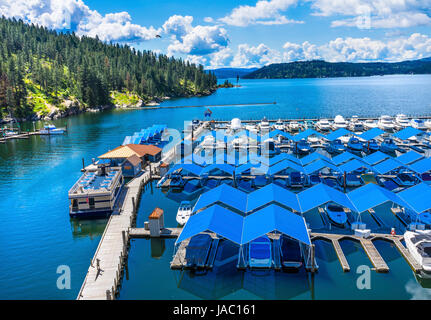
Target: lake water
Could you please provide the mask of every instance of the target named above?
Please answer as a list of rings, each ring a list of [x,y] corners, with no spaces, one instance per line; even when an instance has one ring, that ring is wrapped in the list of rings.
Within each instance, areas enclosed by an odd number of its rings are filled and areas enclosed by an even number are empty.
[[[69,218],[67,192],[80,175],[82,157],[88,163],[99,155],[121,144],[125,136],[154,124],[166,124],[171,128],[182,129],[184,121],[196,118],[203,119],[205,108],[175,108],[175,109],[112,111],[95,114],[85,114],[54,121],[57,126],[69,126],[67,135],[56,137],[34,137],[24,140],[15,140],[0,145],[0,224],[2,228],[0,235],[0,299],[75,299],[107,221],[77,222]],[[381,298],[402,299],[431,297],[427,283],[418,283],[406,262],[389,243],[376,243],[391,270],[388,274],[371,273],[371,290],[358,290],[356,268],[361,264],[372,266],[362,249],[352,242],[343,242],[352,272],[343,273],[330,244],[317,242],[317,260],[320,267],[314,278],[307,274],[270,273],[263,276],[257,276],[248,272],[233,272],[229,260],[214,271],[202,276],[197,276],[189,272],[170,271],[169,265],[173,252],[173,240],[160,241],[134,240],[130,251],[128,273],[120,294],[120,299],[187,299],[210,298],[251,299],[269,298],[282,299],[310,299],[345,298],[362,299]],[[282,80],[241,80],[241,88],[219,89],[213,96],[172,100],[162,103],[167,106],[278,102],[274,105],[211,107],[214,119],[229,119],[236,117],[244,119],[304,117],[333,117],[337,114],[362,116],[403,113],[410,114],[428,114],[431,110],[431,76],[387,76],[383,77],[328,79]],[[138,224],[142,226],[151,210],[157,205],[162,206],[166,213],[166,226],[174,226],[178,199],[173,195],[167,196],[154,187],[147,186],[139,211]],[[71,271],[71,290],[57,290],[57,267],[67,265]],[[32,129],[33,123],[23,124],[23,129]],[[41,127],[44,123],[36,123],[36,127]]]

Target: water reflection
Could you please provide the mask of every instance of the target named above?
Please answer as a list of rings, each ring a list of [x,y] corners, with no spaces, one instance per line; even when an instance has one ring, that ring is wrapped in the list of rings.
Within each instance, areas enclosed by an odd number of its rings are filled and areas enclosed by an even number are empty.
[[[88,237],[91,239],[101,236],[103,234],[106,224],[108,220],[106,219],[94,219],[90,220],[74,219],[70,219],[72,234],[74,238],[81,238]]]

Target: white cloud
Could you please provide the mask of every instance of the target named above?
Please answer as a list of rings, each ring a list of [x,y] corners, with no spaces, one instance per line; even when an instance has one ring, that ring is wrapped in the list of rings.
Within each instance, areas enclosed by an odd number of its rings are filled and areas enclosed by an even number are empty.
[[[124,41],[147,40],[155,38],[160,31],[152,27],[148,28],[136,24],[132,24],[130,15],[126,12],[112,13],[102,15],[95,10],[91,10],[82,0],[0,0],[0,14],[10,18],[13,17],[20,19],[26,22],[41,25],[49,28],[74,31],[79,35],[87,35],[93,37],[98,36],[101,40],[108,41]]]
[[[259,67],[266,64],[282,62],[282,57],[279,51],[272,49],[262,43],[257,46],[251,46],[247,44],[242,44],[238,45],[237,51],[232,60],[231,66],[236,67]]]
[[[206,57],[195,55],[188,55],[185,60],[190,62],[191,63],[198,65],[206,65],[207,59]]]
[[[323,16],[338,16],[351,17],[338,20],[332,22],[332,27],[346,26],[362,28],[361,20],[365,19],[369,21],[368,28],[404,28],[431,24],[431,18],[429,14],[429,9],[431,6],[431,0],[312,0],[312,8],[316,10],[313,14]]]
[[[213,21],[215,20],[211,17],[205,17],[204,20],[204,22],[211,23],[215,22]]]
[[[230,65],[233,59],[233,50],[228,47],[212,54],[210,58],[210,63],[211,67],[216,68],[231,66]]]
[[[301,23],[303,21],[296,21],[288,18],[280,13],[285,11],[290,7],[296,4],[298,0],[259,0],[255,6],[243,5],[233,9],[229,15],[228,15],[218,20],[228,25],[239,26],[243,27],[254,24],[263,24],[267,25],[276,24]]]

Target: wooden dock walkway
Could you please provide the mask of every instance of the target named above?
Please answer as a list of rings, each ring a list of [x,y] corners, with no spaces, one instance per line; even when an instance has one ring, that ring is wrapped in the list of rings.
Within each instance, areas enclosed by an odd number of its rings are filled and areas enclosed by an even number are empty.
[[[150,230],[146,230],[145,228],[130,228],[129,233],[130,238],[146,238],[155,237],[150,235]],[[160,234],[159,237],[162,238],[176,238],[180,235],[182,228],[164,228],[160,230]]]
[[[94,256],[78,295],[77,300],[99,300],[114,299],[121,281],[121,277],[123,268],[123,264],[127,258],[128,252],[128,243],[130,238],[129,229],[132,225],[136,216],[138,202],[143,185],[150,180],[150,173],[147,171],[129,182],[126,187],[127,192],[119,215],[111,215]]]
[[[350,266],[346,258],[338,240],[336,239],[331,239],[331,242],[334,248],[340,263],[342,268],[344,272],[349,272],[350,270]]]
[[[375,268],[377,272],[389,272],[389,268],[374,245],[372,241],[367,239],[361,238],[360,241],[361,245]]]

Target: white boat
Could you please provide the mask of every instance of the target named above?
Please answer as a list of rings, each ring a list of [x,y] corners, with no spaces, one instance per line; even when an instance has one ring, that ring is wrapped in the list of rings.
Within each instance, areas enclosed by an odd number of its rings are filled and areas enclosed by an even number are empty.
[[[260,128],[261,133],[268,133],[270,130],[270,126],[269,122],[265,116],[260,123],[259,126],[259,130]]]
[[[390,131],[394,130],[395,126],[394,122],[392,117],[387,115],[383,115],[379,118],[378,123],[378,127],[383,130],[386,131]]]
[[[43,135],[60,134],[64,134],[65,130],[66,129],[60,128],[56,128],[56,126],[51,124],[49,125],[45,125],[44,128],[39,130],[39,133]]]
[[[366,129],[368,130],[374,128],[378,127],[378,126],[377,122],[371,119],[366,119],[368,120],[365,120],[363,124],[365,128]]]
[[[395,126],[400,129],[402,129],[406,127],[410,126],[410,122],[406,115],[404,114],[397,114],[395,118]]]
[[[285,130],[285,126],[282,120],[280,119],[275,123],[274,128],[274,129],[283,131]]]
[[[420,119],[413,119],[410,121],[410,125],[414,128],[421,130],[426,130],[427,128],[424,121]]]
[[[248,124],[250,125],[246,125],[245,128],[248,131],[254,134],[257,134],[258,133],[258,129],[256,125],[254,125]]]
[[[182,201],[177,212],[176,220],[178,224],[183,225],[187,222],[191,215],[192,211],[192,206],[190,202],[188,201]]]
[[[288,125],[289,131],[294,132],[296,132],[300,130],[300,125],[297,121],[293,120],[294,121],[290,121]]]
[[[342,128],[347,128],[348,124],[348,123],[344,118],[343,116],[339,115],[337,115],[334,119],[334,121],[332,125],[333,129],[336,130]]]
[[[404,234],[404,238],[406,246],[410,253],[413,257],[422,267],[425,272],[431,272],[431,230],[419,230],[414,232],[412,231],[406,231]]]
[[[349,130],[353,132],[359,132],[364,130],[364,123],[361,121],[358,120],[353,122],[351,121],[348,126]]]
[[[326,119],[322,119],[318,121],[317,121],[315,126],[317,127],[315,128],[321,131],[329,131],[331,130],[331,126],[330,122]]]
[[[429,119],[424,122],[425,126],[427,129],[431,129],[431,119]]]

